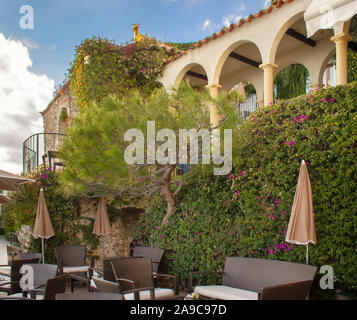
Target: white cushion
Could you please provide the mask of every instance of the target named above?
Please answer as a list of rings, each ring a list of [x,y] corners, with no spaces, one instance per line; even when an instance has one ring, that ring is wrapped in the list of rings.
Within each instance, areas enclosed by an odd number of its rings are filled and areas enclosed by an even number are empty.
[[[160,288],[156,288],[155,291],[155,298],[162,298],[167,297],[174,296],[174,292],[172,289]],[[150,300],[151,298],[150,294],[150,290],[146,290],[144,291],[140,291],[139,294],[139,299],[142,300]],[[124,295],[126,301],[127,300],[134,300],[134,293],[129,293]]]
[[[10,279],[8,280],[0,281],[0,287],[3,288],[11,288],[11,283],[8,282],[11,281]]]
[[[89,271],[89,267],[87,266],[77,266],[75,267],[63,267],[63,272],[66,273],[74,273],[87,272]]]
[[[214,299],[223,300],[258,300],[258,293],[235,288],[231,287],[223,286],[197,286],[194,291],[196,293],[201,296],[203,296]]]
[[[23,296],[23,294],[21,293],[16,293],[18,294],[14,294],[7,297],[16,298],[22,298]],[[42,294],[36,294],[36,300],[44,300],[44,295]],[[31,294],[29,293],[27,297],[27,298],[31,298]]]

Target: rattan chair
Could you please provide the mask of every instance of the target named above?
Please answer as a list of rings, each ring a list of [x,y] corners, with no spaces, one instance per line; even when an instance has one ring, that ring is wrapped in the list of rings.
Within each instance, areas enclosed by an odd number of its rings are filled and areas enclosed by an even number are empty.
[[[173,284],[173,289],[165,288],[155,288],[154,283],[154,278],[151,259],[143,258],[131,258],[129,259],[126,258],[122,259],[118,259],[111,262],[112,267],[116,282],[119,283],[126,300],[152,300],[158,298],[171,298],[176,295],[178,295],[177,284],[177,280],[176,276],[164,274],[155,274],[155,278],[163,278],[170,279]],[[131,291],[137,289],[141,289],[136,292],[131,293],[127,293],[127,291]]]
[[[6,265],[2,266],[0,266],[0,270],[3,267],[7,268],[10,267],[10,274],[4,273],[0,273],[0,278],[2,278],[2,280],[0,280],[0,292],[3,292],[8,294],[9,295],[19,293],[22,291],[20,287],[20,280],[22,276],[20,272],[21,267],[25,264],[34,264],[39,263],[40,259],[35,258],[35,259],[18,260],[14,260],[12,261],[10,266]]]
[[[40,253],[20,253],[19,259],[21,260],[30,259],[40,259],[41,261],[42,257],[42,254]]]
[[[136,246],[133,251],[133,257],[139,257],[148,258],[152,260],[152,268],[154,273],[158,273],[159,268],[164,252],[164,250],[156,247],[148,247]]]
[[[110,300],[124,300],[122,294],[108,293],[94,292],[96,293],[89,293],[61,294],[56,295],[56,300],[88,300],[86,301],[92,300],[96,301],[103,300],[109,301]]]
[[[60,274],[68,274],[71,281],[71,290],[73,293],[73,281],[78,281],[84,284],[88,287],[88,290],[90,290],[90,281],[92,277],[93,273],[94,263],[94,258],[92,255],[90,258],[90,262],[89,266],[86,262],[87,258],[86,253],[86,248],[83,246],[63,246],[55,248],[55,252]]]

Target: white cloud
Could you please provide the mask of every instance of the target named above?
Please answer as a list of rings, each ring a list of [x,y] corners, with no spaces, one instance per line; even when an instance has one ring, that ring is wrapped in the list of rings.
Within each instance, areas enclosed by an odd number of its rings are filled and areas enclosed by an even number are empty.
[[[271,0],[265,0],[264,3],[264,8],[268,8],[270,6],[271,2]]]
[[[218,29],[220,28],[220,26],[214,23],[209,19],[208,19],[206,20],[205,20],[201,27],[202,30],[204,31],[213,32]]]
[[[28,70],[33,65],[28,50],[20,40],[7,39],[0,32],[0,168],[11,172],[18,173],[22,172],[22,142],[28,137],[35,133],[42,132],[43,128],[42,118],[38,112],[43,111],[51,100],[54,87],[54,81],[45,75],[38,75]]]
[[[32,40],[25,38],[21,39],[20,38],[20,42],[26,47],[30,50],[33,49],[39,49],[40,47],[40,45],[36,42]]]
[[[224,17],[222,21],[225,26],[228,27],[233,23],[235,23],[235,24],[239,22],[242,17],[241,15],[235,15],[231,14],[229,15],[225,17]]]

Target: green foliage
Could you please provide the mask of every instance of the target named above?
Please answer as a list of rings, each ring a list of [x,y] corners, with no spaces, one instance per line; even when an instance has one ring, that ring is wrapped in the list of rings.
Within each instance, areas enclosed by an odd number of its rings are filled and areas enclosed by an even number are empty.
[[[156,80],[162,73],[164,66],[163,60],[167,58],[167,54],[158,44],[155,40],[147,38],[142,42],[125,44],[119,46],[113,41],[94,37],[91,39],[86,39],[76,49],[76,55],[69,72],[70,86],[71,92],[75,96],[76,102],[80,107],[85,107],[91,102],[96,101],[100,101],[111,94],[121,94],[132,88],[139,88],[144,92],[148,93],[158,86]]]
[[[208,101],[213,102],[207,91],[200,92],[195,90],[189,84],[185,83],[170,96],[165,89],[157,89],[150,96],[146,96],[139,92],[132,90],[129,94],[118,97],[112,96],[104,99],[102,103],[93,103],[85,110],[80,111],[73,124],[68,130],[60,156],[66,164],[61,180],[63,189],[69,194],[86,194],[87,196],[100,195],[113,197],[118,195],[127,185],[136,182],[138,175],[136,166],[127,164],[124,157],[126,148],[133,142],[125,142],[124,137],[127,131],[135,128],[141,130],[147,142],[147,121],[155,121],[156,134],[159,130],[168,128],[174,131],[178,138],[180,129],[206,129],[210,127],[209,112],[207,105]],[[222,127],[234,127],[238,119],[238,115],[232,104],[229,96],[222,96],[216,103],[223,115],[227,115],[227,120]],[[157,149],[161,143],[157,143]]]
[[[275,83],[277,90],[276,98],[281,99],[287,99],[299,96],[306,93],[307,80],[309,76],[309,72],[303,65],[299,64],[294,64],[285,68],[279,72],[275,79]]]
[[[348,82],[352,82],[357,81],[357,52],[353,51],[354,50],[349,49],[348,56]]]
[[[91,219],[87,220],[79,216],[80,210],[80,199],[77,197],[72,197],[64,198],[58,183],[58,178],[61,173],[44,170],[37,173],[32,177],[37,183],[22,185],[18,192],[10,194],[11,202],[3,207],[3,222],[6,233],[19,231],[22,225],[34,226],[36,216],[38,201],[39,190],[43,187],[46,202],[54,231],[55,236],[46,241],[46,261],[49,263],[55,263],[54,248],[64,244],[75,244],[86,243],[89,249],[93,249],[97,247],[98,243],[97,237],[92,234],[94,221]],[[30,245],[30,252],[41,252],[41,240],[32,239]]]
[[[310,245],[310,263],[317,266],[330,265],[334,268],[336,282],[339,287],[355,290],[357,281],[357,219],[356,215],[357,183],[356,151],[357,137],[357,82],[349,86],[317,91],[291,100],[287,100],[270,107],[259,109],[240,125],[234,147],[234,171],[231,176],[223,178],[213,176],[205,171],[197,169],[186,176],[179,204],[167,227],[157,229],[165,208],[164,202],[156,201],[142,218],[133,234],[139,242],[167,249],[168,272],[180,274],[185,283],[189,270],[222,270],[226,256],[255,257],[305,263],[306,247],[285,244],[285,234],[294,197],[301,161],[307,160],[312,188],[318,245]],[[206,283],[214,282],[216,278],[207,278]]]

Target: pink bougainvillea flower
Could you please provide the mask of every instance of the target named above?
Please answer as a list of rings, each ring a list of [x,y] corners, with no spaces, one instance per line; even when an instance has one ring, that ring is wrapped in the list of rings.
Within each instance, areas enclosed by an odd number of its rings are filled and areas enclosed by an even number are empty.
[[[285,217],[287,216],[287,214],[284,210],[282,213],[281,211],[281,215]]]
[[[164,236],[160,235],[160,239],[163,239],[163,237]]]
[[[334,99],[333,98],[328,101],[329,103],[334,102]]]
[[[258,196],[256,196],[256,200],[260,200],[260,197]]]
[[[241,171],[240,174],[240,176],[244,176],[245,175],[245,171]]]
[[[233,232],[231,231],[228,233],[231,235],[233,235]]]
[[[291,142],[289,144],[290,146],[294,146],[296,143],[296,141]]]
[[[272,213],[269,217],[269,218],[274,219],[275,219],[275,215],[273,214]]]
[[[289,142],[286,141],[285,140],[282,144],[283,147],[285,145]]]
[[[322,99],[322,102],[327,102],[327,99],[323,98],[325,99]]]
[[[281,201],[281,199],[275,199],[275,203],[276,205],[280,205]]]
[[[233,178],[233,174],[230,174],[228,177],[228,179],[232,179]]]
[[[240,195],[241,191],[236,191],[236,194],[239,195]]]

